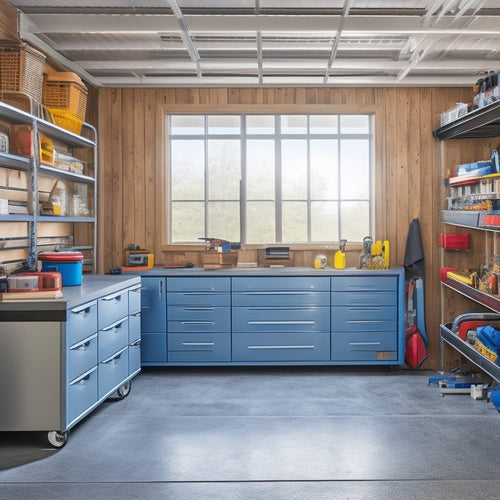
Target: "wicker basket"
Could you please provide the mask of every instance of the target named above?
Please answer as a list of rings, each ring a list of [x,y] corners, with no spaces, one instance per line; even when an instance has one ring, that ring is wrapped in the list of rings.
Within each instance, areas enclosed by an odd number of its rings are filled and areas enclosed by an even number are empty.
[[[49,73],[43,84],[43,104],[48,107],[51,111],[56,110],[60,112],[65,112],[84,122],[85,120],[88,90],[80,79],[76,74],[68,72],[56,72]]]
[[[31,97],[40,104],[42,101],[43,77],[43,69],[45,58],[43,54],[30,46],[23,43],[19,44],[14,42],[0,41],[0,90],[10,92],[22,92]]]

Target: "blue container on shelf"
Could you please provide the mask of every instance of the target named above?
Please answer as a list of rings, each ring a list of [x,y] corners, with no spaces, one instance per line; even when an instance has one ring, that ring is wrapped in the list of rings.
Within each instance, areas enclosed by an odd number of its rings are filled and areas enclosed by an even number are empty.
[[[62,286],[77,286],[82,284],[83,264],[83,255],[81,252],[73,251],[69,252],[43,252],[38,255],[38,259],[42,262],[42,271],[56,271],[60,273],[62,278]]]

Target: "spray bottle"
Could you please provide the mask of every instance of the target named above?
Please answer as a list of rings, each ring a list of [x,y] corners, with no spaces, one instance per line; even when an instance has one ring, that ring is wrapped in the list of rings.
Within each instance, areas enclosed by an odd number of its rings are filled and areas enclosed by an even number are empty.
[[[339,245],[339,250],[335,253],[334,260],[334,268],[337,269],[344,269],[346,266],[346,258],[345,251],[347,240],[343,239],[341,239]]]

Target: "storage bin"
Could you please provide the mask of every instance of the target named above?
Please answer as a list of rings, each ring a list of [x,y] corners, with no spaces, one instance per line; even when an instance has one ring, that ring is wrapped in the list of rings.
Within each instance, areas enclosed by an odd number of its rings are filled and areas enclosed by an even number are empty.
[[[61,112],[64,111],[68,113],[81,121],[85,121],[88,90],[80,78],[76,74],[69,72],[56,72],[49,73],[44,83],[43,94],[43,103],[52,111],[55,109]]]
[[[36,100],[40,104],[42,101],[43,77],[43,68],[45,60],[45,55],[27,44],[7,41],[2,41],[0,44],[0,91],[7,91],[22,92]]]
[[[468,249],[470,245],[469,238],[469,234],[467,233],[458,234],[450,233],[440,233],[440,246],[445,249]]]
[[[42,271],[56,271],[61,273],[62,281],[62,286],[77,286],[82,284],[82,278],[83,256],[82,252],[43,252],[38,255],[38,259],[42,261]]]

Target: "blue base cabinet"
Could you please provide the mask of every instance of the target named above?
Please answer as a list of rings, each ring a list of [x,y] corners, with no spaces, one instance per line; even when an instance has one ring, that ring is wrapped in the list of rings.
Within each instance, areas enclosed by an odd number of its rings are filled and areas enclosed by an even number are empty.
[[[160,277],[142,277],[142,365],[189,365],[328,364],[402,364],[404,359],[403,307],[404,301],[404,274],[402,269],[382,271],[364,271],[356,270],[294,273],[289,269],[282,272],[267,269],[251,272],[188,270]]]
[[[147,277],[142,277],[141,283],[141,365],[152,365],[163,364],[167,362],[167,342],[166,303],[166,278]]]
[[[83,286],[63,288],[64,299],[0,303],[0,377],[10,383],[0,387],[1,410],[0,415],[0,431],[48,431],[48,442],[57,448],[65,444],[69,430],[109,397],[124,397],[129,393],[131,379],[139,373],[141,368],[139,355],[141,339],[140,322],[140,278],[113,277],[93,275],[83,277]]]

